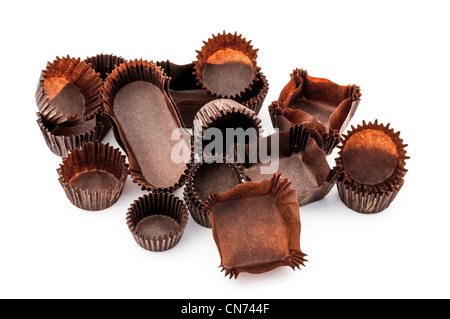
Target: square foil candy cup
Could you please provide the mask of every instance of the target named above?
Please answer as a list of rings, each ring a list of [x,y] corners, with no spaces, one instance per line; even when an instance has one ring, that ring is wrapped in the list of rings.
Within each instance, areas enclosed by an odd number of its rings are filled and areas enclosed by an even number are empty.
[[[313,77],[309,76],[305,70],[299,69],[295,69],[291,75],[291,79],[281,92],[278,100],[272,103],[269,107],[269,111],[273,125],[281,130],[286,131],[293,126],[302,124],[309,129],[311,136],[326,153],[330,154],[334,148],[339,142],[339,136],[344,131],[359,105],[361,94],[359,87],[355,85],[351,85],[343,86],[326,79]]]
[[[211,212],[212,230],[214,239],[220,254],[222,271],[225,270],[225,275],[236,278],[242,271],[256,274],[266,272],[281,266],[289,266],[294,269],[304,265],[306,255],[300,250],[300,232],[301,228],[298,202],[295,190],[290,187],[290,181],[279,174],[274,174],[272,178],[258,182],[250,182],[244,183],[223,194],[212,193],[207,199],[207,207]]]
[[[406,172],[405,165],[405,160],[409,158],[406,154],[405,145],[400,137],[400,132],[396,132],[387,125],[379,124],[376,119],[374,123],[369,122],[352,128],[344,137],[336,163],[339,179],[337,185],[340,197],[343,203],[350,208],[358,212],[367,214],[380,212],[387,208],[395,198],[403,185]]]

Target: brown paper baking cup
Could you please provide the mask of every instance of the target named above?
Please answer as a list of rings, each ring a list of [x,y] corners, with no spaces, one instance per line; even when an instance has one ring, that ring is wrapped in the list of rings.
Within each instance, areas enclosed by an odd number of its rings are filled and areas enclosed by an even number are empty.
[[[217,97],[210,94],[204,89],[198,86],[196,77],[193,75],[194,67],[193,63],[182,65],[175,64],[168,60],[166,61],[160,61],[156,63],[170,79],[167,92],[182,120],[182,124],[187,128],[192,128],[194,118],[197,112],[202,106],[211,101],[217,99]]]
[[[308,114],[300,110],[280,107],[280,102],[274,101],[269,106],[269,113],[273,126],[281,131],[289,131],[290,128],[301,126],[308,128],[311,138],[313,138],[321,149],[324,150],[327,155],[331,154],[333,150],[340,142],[340,133],[336,130],[326,130],[325,126]]]
[[[348,207],[355,211],[368,214],[377,213],[382,211],[388,207],[395,198],[403,185],[403,183],[399,184],[396,188],[389,192],[383,193],[371,193],[371,194],[359,192],[358,190],[347,187],[345,183],[339,182],[337,186],[340,197],[343,203]]]
[[[269,83],[265,75],[260,71],[256,74],[257,81],[253,82],[251,86],[251,90],[248,90],[243,93],[242,96],[235,97],[234,100],[240,103],[246,107],[254,111],[258,115],[260,111],[269,89]]]
[[[127,61],[123,58],[112,54],[105,54],[101,53],[103,54],[98,54],[94,56],[89,57],[84,60],[86,63],[90,63],[92,68],[98,73],[100,74],[100,78],[105,82],[108,75],[112,73],[112,72],[116,66],[119,66]],[[109,120],[102,120],[104,126],[105,136],[107,132],[108,133],[111,128],[111,124],[110,124]],[[103,104],[101,113],[104,118],[103,114]]]
[[[207,90],[202,88],[197,85],[197,79],[193,74],[194,68],[194,64],[178,65],[167,60],[156,62],[157,65],[162,67],[165,74],[170,77],[170,81],[168,93],[183,121],[186,128],[193,128],[193,121],[198,110],[209,102],[218,98],[210,94]],[[258,81],[254,81],[251,86],[251,90],[247,90],[241,97],[238,96],[232,99],[257,113],[258,115],[269,89],[269,84],[265,75],[260,70],[257,74]]]
[[[162,251],[167,250],[175,246],[181,238],[188,221],[189,213],[183,201],[171,194],[166,192],[156,191],[155,192],[143,195],[133,202],[128,210],[126,217],[126,221],[129,229],[138,245],[147,250],[152,251]]]
[[[101,92],[103,83],[98,73],[95,72],[90,65],[78,58],[71,58],[69,56],[61,58],[57,57],[54,61],[48,63],[46,69],[42,71],[36,93],[36,102],[40,113],[46,120],[55,125],[70,125],[79,124],[94,117],[101,109]]]
[[[239,103],[229,99],[217,99],[206,104],[198,111],[194,120],[194,129],[193,127],[195,151],[198,154],[200,144],[203,149],[210,142],[205,137],[206,130],[210,128],[215,128],[220,130],[224,138],[226,135],[226,129],[231,128],[235,129],[241,128],[245,131],[251,128],[255,130],[256,136],[249,135],[249,141],[245,141],[246,143],[253,142],[262,132],[261,119],[259,119],[255,112]],[[224,155],[228,149],[232,144],[228,145],[225,139],[222,151]],[[205,154],[208,156],[212,154]]]
[[[291,187],[296,190],[297,199],[300,206],[316,201],[320,200],[328,194],[336,182],[336,171],[330,167],[327,161],[325,153],[309,135],[307,128],[300,126],[291,128],[289,132],[278,132],[266,137],[261,137],[259,141],[248,146],[247,151],[258,155],[262,152],[259,148],[260,145],[267,145],[267,150],[271,150],[274,142],[278,142],[278,156],[273,158],[271,163],[264,163],[258,159],[257,163],[251,163],[246,159],[244,170],[247,180],[258,182],[269,177],[274,173],[281,173],[283,177],[288,178],[292,183]],[[277,167],[276,172],[269,172],[263,173],[262,169],[267,169],[276,161]]]
[[[57,126],[49,122],[37,111],[37,123],[45,140],[47,145],[52,152],[57,155],[63,157],[67,156],[70,150],[81,147],[85,143],[98,141],[102,141],[107,132],[107,128],[109,127],[109,121],[104,117],[98,115],[93,119],[85,121],[84,123],[71,126]]]
[[[322,148],[325,152],[324,144],[328,136],[328,133],[324,125],[316,119],[307,113],[301,110],[292,109],[288,108],[283,108],[281,103],[277,101],[273,101],[269,106],[269,112],[272,122],[273,126],[281,131],[288,131],[292,128],[297,127],[302,127],[307,128],[309,133],[310,137],[314,139],[320,148]]]
[[[211,211],[212,230],[214,239],[220,254],[222,270],[225,270],[225,276],[236,277],[242,272],[247,272],[256,274],[266,272],[281,266],[289,266],[294,270],[304,264],[306,255],[300,250],[300,239],[301,225],[296,193],[288,179],[281,177],[281,174],[275,174],[269,179],[265,179],[259,183],[253,182],[244,183],[223,194],[212,193],[206,200],[206,208]]]
[[[90,142],[83,145],[81,148],[72,150],[62,161],[62,163],[57,170],[59,176],[59,180],[69,199],[75,206],[86,210],[95,211],[104,209],[109,207],[115,203],[121,195],[127,176],[127,166],[125,160],[125,156],[121,154],[120,150],[106,144],[98,142]]]
[[[91,64],[91,66],[96,72],[100,74],[100,78],[105,81],[108,75],[111,74],[115,67],[120,65],[127,61],[123,58],[112,54],[102,54],[104,53],[96,55],[86,58],[84,61]]]
[[[405,167],[405,160],[409,158],[406,154],[405,145],[400,137],[400,132],[396,132],[388,125],[379,124],[377,120],[373,123],[363,121],[363,124],[352,128],[344,137],[342,145],[337,146],[340,148],[339,156],[336,160],[336,168],[339,175],[338,189],[341,199],[349,208],[362,213],[377,213],[387,208],[397,195],[404,182],[404,177],[407,171]]]
[[[227,191],[244,182],[245,182],[245,177],[241,166],[234,163],[227,163],[226,159],[217,157],[208,161],[203,161],[200,163],[189,163],[188,180],[184,189],[184,200],[194,220],[199,224],[205,227],[211,228],[210,212],[205,207],[205,199],[213,192],[222,193]]]
[[[343,86],[326,79],[312,77],[307,74],[306,70],[299,69],[295,69],[291,75],[291,79],[281,92],[278,100],[272,103],[269,107],[269,113],[274,126],[283,130],[288,130],[289,126],[300,125],[305,125],[311,131],[311,135],[322,149],[328,154],[340,143],[339,137],[347,126],[357,109],[360,102],[361,95],[360,88],[355,85],[351,85]]]
[[[145,190],[154,190],[158,189],[171,191],[184,185],[186,178],[185,174],[186,164],[190,159],[192,154],[191,141],[191,135],[183,129],[176,109],[166,93],[167,77],[160,68],[150,61],[134,60],[122,64],[114,69],[112,73],[107,77],[103,93],[104,115],[108,116],[112,124],[115,138],[127,155],[129,162],[129,170],[134,182],[138,184]],[[186,160],[175,162],[172,157],[175,145],[186,150]],[[173,132],[177,130],[182,137],[179,142],[172,140]]]
[[[250,41],[248,41],[240,35],[222,32],[224,34],[213,35],[204,45],[198,53],[194,68],[194,73],[200,85],[213,95],[224,98],[233,98],[237,96],[241,96],[246,90],[251,90],[251,84],[258,80],[256,76],[259,70],[256,64],[257,52],[259,50],[253,48]]]

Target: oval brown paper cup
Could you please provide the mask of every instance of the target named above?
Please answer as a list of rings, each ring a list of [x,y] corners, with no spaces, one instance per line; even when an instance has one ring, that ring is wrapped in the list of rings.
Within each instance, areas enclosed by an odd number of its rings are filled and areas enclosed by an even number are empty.
[[[152,62],[140,60],[134,60],[122,64],[114,69],[111,75],[107,77],[103,94],[104,114],[109,118],[112,124],[115,138],[128,155],[130,169],[129,170],[134,182],[139,184],[143,189],[150,190],[160,189],[165,190],[174,190],[184,185],[186,178],[185,174],[186,164],[190,159],[192,152],[190,143],[191,135],[182,129],[182,125],[172,102],[166,92],[167,78],[159,67]],[[176,143],[181,144],[188,153],[185,161],[175,162],[172,157],[172,150]],[[172,141],[172,133],[177,130],[181,136],[181,141]]]

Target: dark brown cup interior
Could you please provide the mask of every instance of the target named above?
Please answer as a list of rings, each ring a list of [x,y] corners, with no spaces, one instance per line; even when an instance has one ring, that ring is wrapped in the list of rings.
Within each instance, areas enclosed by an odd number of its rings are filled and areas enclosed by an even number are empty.
[[[185,219],[187,214],[187,210],[183,202],[174,196],[168,193],[161,193],[157,192],[152,194],[146,194],[133,203],[130,208],[127,217],[130,229],[135,232],[137,236],[141,236],[145,238],[152,238],[163,237],[172,233],[179,232]]]
[[[225,163],[203,163],[196,171],[192,183],[197,193],[197,196],[202,200],[206,199],[210,195],[208,194],[214,192],[219,193],[223,193],[231,189],[240,184],[239,178],[236,173],[232,167]]]
[[[238,129],[242,129],[244,132],[251,128],[255,129],[252,131],[248,131],[249,133],[244,136],[244,144],[247,144],[255,142],[258,136],[258,133],[260,129],[259,125],[246,115],[238,112],[234,113],[228,113],[224,115],[219,117],[210,123],[208,128],[214,128],[219,129],[223,138],[223,146],[222,150],[224,155],[228,150],[233,149],[234,145],[241,142],[241,141],[227,139],[227,129],[232,129],[236,131]],[[208,144],[214,142],[213,137],[211,140],[204,138],[203,141],[203,148],[205,148]]]
[[[113,71],[116,66],[118,66],[126,61],[122,58],[114,55],[106,54],[101,54],[86,58],[85,61],[87,63],[91,63],[91,67],[98,73],[99,73],[102,80],[106,80],[107,76]]]
[[[148,216],[139,221],[139,222],[136,226],[136,231],[142,235],[148,237],[158,237],[163,236],[168,233],[175,230],[179,225],[176,220],[170,217],[157,214],[159,215],[154,215]]]
[[[193,72],[195,71],[194,67],[194,63],[183,65],[178,65],[167,60],[158,62],[156,64],[164,69],[164,73],[171,78],[169,86],[169,94],[179,113],[184,125],[188,128],[192,128],[194,119],[197,112],[203,105],[217,98],[217,97],[208,93],[207,90],[197,85],[197,80]]]
[[[117,183],[117,178],[112,174],[106,171],[102,170],[86,170],[88,171],[83,171],[79,173],[72,177],[69,181],[69,186],[76,187],[82,189],[95,191],[95,190],[107,188],[112,187]]]

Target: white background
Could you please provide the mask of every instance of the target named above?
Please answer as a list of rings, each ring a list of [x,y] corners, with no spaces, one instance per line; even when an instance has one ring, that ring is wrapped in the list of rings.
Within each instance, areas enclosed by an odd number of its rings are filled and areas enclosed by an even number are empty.
[[[1,31],[1,166],[2,170],[0,224],[0,297],[5,298],[450,298],[450,211],[448,201],[449,100],[448,95],[450,84],[449,9],[445,1],[291,1],[207,1],[191,2],[77,1],[72,4],[60,1],[10,1],[2,4]],[[58,181],[56,169],[62,160],[48,149],[36,123],[35,91],[40,71],[57,56],[87,57],[100,53],[112,53],[128,59],[170,60],[181,65],[193,61],[204,40],[224,30],[241,33],[259,50],[257,62],[269,80],[270,89],[260,115],[267,134],[272,131],[267,106],[277,99],[293,68],[305,68],[311,76],[327,78],[341,84],[358,84],[362,91],[362,101],[350,125],[376,119],[400,131],[409,155],[404,187],[390,207],[379,214],[365,215],[350,210],[340,200],[335,187],[324,200],[301,207],[301,248],[308,256],[306,266],[300,270],[283,267],[261,275],[240,274],[237,280],[225,278],[219,269],[220,259],[210,229],[199,226],[191,217],[180,243],[169,251],[158,253],[147,252],[135,243],[125,223],[125,215],[130,203],[144,193],[128,179],[119,201],[109,209],[99,212],[82,211],[70,203]],[[117,146],[111,131],[104,141]],[[327,158],[333,166],[336,152]]]

